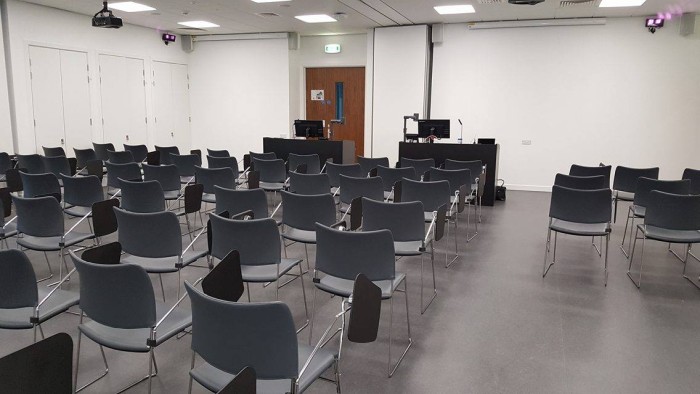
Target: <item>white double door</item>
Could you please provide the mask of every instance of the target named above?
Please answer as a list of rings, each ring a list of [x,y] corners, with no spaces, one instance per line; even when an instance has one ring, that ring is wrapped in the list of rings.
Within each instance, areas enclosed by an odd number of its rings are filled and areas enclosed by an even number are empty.
[[[188,152],[191,146],[189,94],[189,81],[187,65],[155,61],[153,61],[153,103],[155,126],[155,144],[161,146],[178,146],[181,152]]]
[[[91,146],[92,136],[90,85],[87,52],[76,51],[30,45],[29,52],[35,145],[38,153],[43,154],[42,147],[63,147],[67,155],[73,156],[72,148],[83,148]]]

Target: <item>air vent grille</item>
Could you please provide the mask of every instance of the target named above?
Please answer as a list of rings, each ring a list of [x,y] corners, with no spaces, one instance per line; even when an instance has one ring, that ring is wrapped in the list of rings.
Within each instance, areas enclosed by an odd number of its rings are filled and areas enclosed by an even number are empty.
[[[280,15],[273,12],[263,12],[259,13],[255,13],[255,15],[256,15],[263,18],[279,17]]]
[[[585,6],[590,6],[594,5],[595,1],[596,0],[563,0],[565,1],[560,1],[560,7]]]
[[[501,4],[506,3],[506,0],[478,0],[477,3],[480,4]]]

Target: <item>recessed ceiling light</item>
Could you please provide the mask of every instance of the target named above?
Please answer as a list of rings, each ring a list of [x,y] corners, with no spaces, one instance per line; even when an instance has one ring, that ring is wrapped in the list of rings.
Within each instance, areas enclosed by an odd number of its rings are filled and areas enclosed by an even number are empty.
[[[152,11],[156,10],[156,9],[147,5],[129,1],[130,2],[120,2],[108,4],[110,8],[126,12],[137,12]]]
[[[265,3],[282,2],[287,2],[292,0],[252,0],[253,2],[260,3]]]
[[[603,8],[622,7],[635,7],[640,6],[644,4],[646,0],[602,0],[599,6]]]
[[[305,15],[295,16],[295,18],[307,23],[319,23],[332,22],[336,22],[337,20],[328,15],[322,14],[317,14],[315,15]]]
[[[181,25],[193,28],[211,28],[220,27],[219,25],[206,21],[187,21],[185,22],[178,22],[179,25]]]
[[[469,13],[473,13],[476,11],[472,5],[446,5],[444,6],[435,6],[434,8],[438,13],[442,15],[461,14]]]

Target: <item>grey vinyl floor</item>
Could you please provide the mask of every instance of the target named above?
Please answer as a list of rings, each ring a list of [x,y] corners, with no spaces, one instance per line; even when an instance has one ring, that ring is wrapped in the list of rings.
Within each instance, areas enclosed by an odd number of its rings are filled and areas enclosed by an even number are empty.
[[[379,339],[375,344],[345,344],[341,363],[342,389],[347,393],[699,393],[697,372],[700,365],[700,292],[681,276],[683,265],[668,252],[665,244],[647,242],[642,290],[638,290],[626,276],[627,261],[619,249],[627,206],[621,205],[610,243],[608,287],[603,287],[603,262],[592,247],[590,238],[559,236],[557,262],[544,280],[542,274],[549,194],[509,191],[508,201],[484,209],[478,236],[471,243],[465,243],[465,222],[459,222],[459,260],[446,270],[444,250],[455,251],[452,236],[439,244],[435,262],[439,296],[423,316],[419,310],[420,257],[398,261],[397,270],[407,273],[411,328],[414,344],[393,378],[386,378],[389,303],[383,305]],[[155,351],[161,374],[153,380],[154,393],[187,393],[190,358],[190,336],[164,343]],[[83,392],[90,393],[111,393],[147,373],[147,356],[106,350],[110,368],[109,375]],[[88,340],[83,342],[79,383],[84,383],[102,371],[98,347]],[[315,341],[341,305],[339,300],[320,293],[317,299]],[[298,325],[304,322],[303,300],[299,280],[280,290],[280,299],[289,304]],[[32,343],[32,332],[0,330],[0,356]],[[406,341],[404,298],[398,294],[394,306],[394,355],[399,354]],[[64,313],[43,325],[47,336],[64,330],[76,339],[78,316]],[[274,289],[252,286],[253,301],[274,300]],[[175,303],[177,288],[176,275],[165,276],[167,302]],[[29,252],[39,277],[48,271],[41,254]],[[333,393],[334,384],[318,381],[307,391],[311,393]],[[201,268],[186,268],[182,278],[191,282],[208,272]],[[288,247],[289,256],[305,256],[301,244]],[[700,263],[690,262],[693,276],[697,278]],[[305,282],[310,306],[312,285],[307,277]],[[145,382],[128,392],[146,392]],[[300,341],[308,342],[308,329],[299,334]],[[78,280],[73,280],[66,288],[78,289]],[[315,247],[308,248],[313,266]],[[207,392],[195,383],[193,392]],[[158,296],[157,278],[152,277]],[[203,239],[195,247],[206,247]],[[55,254],[51,260],[57,269]],[[186,300],[181,307],[190,308]],[[338,346],[335,340],[327,346]]]

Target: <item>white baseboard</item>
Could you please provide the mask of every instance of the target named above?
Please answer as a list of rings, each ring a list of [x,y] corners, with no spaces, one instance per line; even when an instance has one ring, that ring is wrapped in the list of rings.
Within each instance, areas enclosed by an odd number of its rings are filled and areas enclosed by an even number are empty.
[[[507,189],[520,191],[524,191],[547,192],[551,192],[552,188],[551,186],[544,186],[528,185],[506,184]]]

